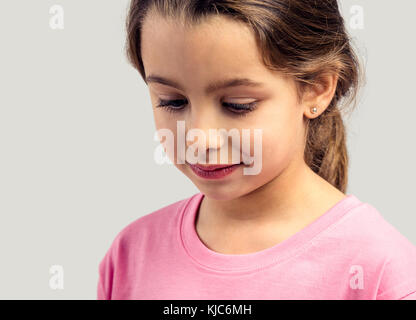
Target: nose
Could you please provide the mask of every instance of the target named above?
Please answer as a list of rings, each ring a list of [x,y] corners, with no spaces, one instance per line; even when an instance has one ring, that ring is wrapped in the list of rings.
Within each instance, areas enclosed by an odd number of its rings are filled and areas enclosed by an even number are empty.
[[[220,116],[217,110],[212,110],[215,108],[211,106],[205,106],[198,110],[194,110],[188,119],[186,137],[186,147],[189,148],[195,152],[195,157],[198,158],[198,162],[203,163],[203,154],[197,154],[197,150],[205,152],[205,163],[211,162],[210,157],[213,157],[215,162],[219,164],[218,154],[221,155],[220,151],[228,141],[224,136],[224,128],[219,126],[220,122]],[[225,162],[226,164],[228,160],[228,153]]]
[[[186,135],[187,140],[185,145],[188,147],[194,146],[200,149],[209,150],[219,150],[225,143],[224,139],[223,134],[224,129],[219,128],[215,125],[215,121],[207,121],[207,119],[202,119],[198,124],[190,125],[188,128]]]

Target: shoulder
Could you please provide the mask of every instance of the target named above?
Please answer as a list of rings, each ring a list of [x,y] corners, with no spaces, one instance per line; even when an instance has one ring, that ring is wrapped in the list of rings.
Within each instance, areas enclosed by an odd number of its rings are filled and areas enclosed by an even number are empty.
[[[363,202],[354,196],[354,198],[350,198],[350,205],[342,207],[340,210],[344,211],[341,216],[320,234],[314,241],[333,249],[337,251],[341,249],[343,255],[354,256],[360,255],[370,262],[391,261],[400,261],[403,267],[407,261],[416,264],[416,246],[411,242],[390,223],[383,216],[376,207],[366,202]],[[416,266],[411,271],[416,275]]]
[[[369,249],[373,248],[377,252],[378,252],[384,257],[391,257],[391,258],[410,255],[412,257],[416,255],[416,246],[411,242],[401,233],[391,223],[387,221],[376,207],[363,201],[360,205],[352,209],[350,213],[346,215],[343,227],[348,230],[348,234],[351,239],[359,242],[363,246]]]
[[[341,222],[330,231],[330,235],[336,238],[347,245],[350,256],[377,271],[378,285],[376,299],[401,299],[416,292],[416,246],[394,227],[391,223],[386,220],[376,207],[368,203],[363,202],[358,206],[354,208],[344,216]]]
[[[134,265],[135,261],[135,255],[145,252],[149,254],[149,250],[157,252],[159,243],[163,241],[169,241],[169,236],[175,232],[175,226],[179,223],[180,215],[192,199],[200,193],[197,193],[190,197],[172,203],[136,219],[127,225],[117,233],[110,246],[107,250],[103,258],[100,260],[98,268],[99,278],[97,286],[97,299],[111,299],[113,288],[115,284],[114,278],[121,279],[125,276],[131,263]]]
[[[384,263],[381,272],[380,284],[378,290],[377,299],[401,299],[409,295],[414,295],[416,291],[416,246],[411,242],[391,224],[385,220],[379,212],[372,206],[368,204],[366,205],[375,212],[378,228],[374,230],[377,234],[377,243],[380,249],[384,250]]]
[[[199,194],[195,194],[191,196],[162,207],[152,212],[146,214],[138,218],[131,222],[118,232],[113,241],[111,247],[118,247],[128,245],[138,241],[139,240],[144,240],[151,236],[153,241],[156,240],[155,237],[166,236],[166,233],[172,232],[177,222],[179,222],[180,214],[191,200]]]

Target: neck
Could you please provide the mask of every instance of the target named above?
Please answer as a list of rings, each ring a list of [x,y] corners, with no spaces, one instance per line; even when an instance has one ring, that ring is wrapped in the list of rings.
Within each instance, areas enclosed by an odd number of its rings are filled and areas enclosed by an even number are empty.
[[[248,194],[242,196],[231,200],[217,200],[205,197],[201,204],[199,212],[198,223],[217,227],[243,225],[249,226],[250,225],[257,226],[260,224],[279,223],[299,218],[301,213],[308,214],[305,208],[312,207],[317,200],[322,199],[323,193],[334,192],[342,193],[335,188],[315,173],[302,161],[301,164],[288,166],[283,172],[264,185]]]

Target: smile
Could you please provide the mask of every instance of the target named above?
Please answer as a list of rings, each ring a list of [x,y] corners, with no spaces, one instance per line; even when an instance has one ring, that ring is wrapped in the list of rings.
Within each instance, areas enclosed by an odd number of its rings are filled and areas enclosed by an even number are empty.
[[[206,165],[194,164],[194,165],[187,162],[187,163],[195,174],[200,177],[207,179],[220,179],[225,177],[229,175],[244,164],[241,163],[239,164],[227,165],[228,164],[222,165]]]

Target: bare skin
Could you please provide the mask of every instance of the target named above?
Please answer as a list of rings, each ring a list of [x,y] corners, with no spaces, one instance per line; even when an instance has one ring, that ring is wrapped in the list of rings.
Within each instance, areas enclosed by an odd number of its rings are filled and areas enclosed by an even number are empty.
[[[198,236],[205,245],[212,250],[224,254],[246,254],[264,250],[281,242],[298,232],[318,218],[339,201],[347,196],[320,177],[307,167],[303,173],[299,174],[299,179],[302,183],[304,190],[299,192],[298,196],[301,201],[276,202],[267,200],[264,196],[267,194],[272,199],[280,196],[273,196],[273,190],[277,190],[276,185],[284,181],[277,178],[261,188],[272,190],[270,192],[258,189],[246,197],[248,207],[243,204],[239,212],[234,206],[235,211],[227,210],[221,211],[222,207],[206,198],[201,203],[195,226]]]
[[[320,116],[332,99],[337,83],[337,74],[328,74],[315,86],[306,91],[301,102],[297,99],[294,80],[282,74],[268,69],[263,64],[252,33],[245,25],[223,17],[214,17],[193,28],[183,26],[179,21],[168,20],[150,12],[145,19],[142,32],[142,54],[146,75],[156,75],[171,80],[180,86],[148,81],[156,128],[167,128],[176,134],[177,120],[186,121],[186,130],[197,128],[207,133],[210,128],[262,129],[263,160],[261,173],[253,176],[243,175],[241,167],[221,181],[207,180],[197,176],[187,164],[179,164],[172,158],[174,165],[191,180],[205,196],[197,216],[196,229],[201,241],[209,248],[222,254],[240,254],[256,252],[277,244],[301,230],[346,196],[311,170],[303,160],[305,144],[306,120]],[[204,89],[211,83],[236,76],[248,78],[263,83],[261,87],[238,86],[207,93]],[[222,102],[247,103],[258,101],[258,107],[244,117],[236,116],[222,107]],[[187,101],[182,111],[169,112],[157,107],[160,99],[169,100],[183,99]],[[218,152],[223,146],[219,141],[208,141],[207,154],[215,148]],[[318,107],[318,114],[311,113],[311,107]]]

